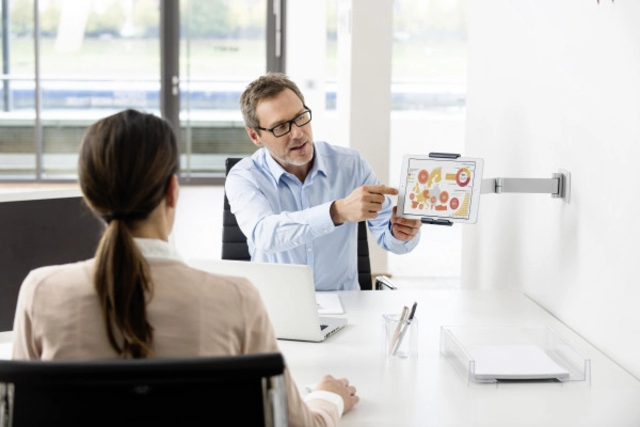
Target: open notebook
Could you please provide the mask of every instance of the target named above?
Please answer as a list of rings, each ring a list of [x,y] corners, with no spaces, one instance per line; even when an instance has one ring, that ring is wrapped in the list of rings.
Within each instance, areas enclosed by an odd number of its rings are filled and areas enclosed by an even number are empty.
[[[195,259],[186,260],[190,266],[206,271],[218,274],[247,277],[256,287],[260,293],[278,339],[318,342],[322,341],[345,326],[347,322],[346,317],[321,317],[318,312],[318,301],[316,295],[312,271],[310,267],[305,265],[279,264],[227,260]],[[335,312],[336,302],[329,297],[325,302],[331,308],[330,312]]]

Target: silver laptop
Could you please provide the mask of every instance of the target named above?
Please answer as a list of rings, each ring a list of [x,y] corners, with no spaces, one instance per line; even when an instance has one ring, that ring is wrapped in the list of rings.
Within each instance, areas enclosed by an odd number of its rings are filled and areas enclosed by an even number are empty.
[[[277,264],[240,261],[205,259],[194,259],[186,260],[189,265],[202,270],[218,274],[247,277],[256,287],[260,293],[278,339],[302,341],[321,342],[345,326],[347,322],[346,317],[327,317],[319,315],[312,270],[308,265]]]

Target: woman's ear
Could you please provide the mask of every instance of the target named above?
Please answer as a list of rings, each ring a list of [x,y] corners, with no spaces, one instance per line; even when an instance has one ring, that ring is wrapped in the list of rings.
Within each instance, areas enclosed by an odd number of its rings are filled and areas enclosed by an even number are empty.
[[[174,208],[176,207],[179,194],[179,189],[178,178],[177,174],[173,174],[169,180],[169,183],[167,187],[167,191],[165,196],[167,207]]]

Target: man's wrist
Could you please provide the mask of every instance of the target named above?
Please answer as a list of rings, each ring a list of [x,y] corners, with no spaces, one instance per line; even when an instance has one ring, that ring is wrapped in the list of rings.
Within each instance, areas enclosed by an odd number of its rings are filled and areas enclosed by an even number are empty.
[[[330,209],[330,215],[333,222],[335,226],[341,225],[344,221],[341,221],[338,211],[337,203],[340,201],[336,200],[331,204]]]

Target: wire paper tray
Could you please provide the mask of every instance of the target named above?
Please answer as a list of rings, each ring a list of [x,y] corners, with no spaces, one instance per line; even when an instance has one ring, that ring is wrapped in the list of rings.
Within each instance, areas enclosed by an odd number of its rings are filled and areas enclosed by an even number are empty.
[[[493,383],[503,380],[529,381],[533,380],[584,381],[590,384],[590,361],[575,350],[554,331],[547,327],[478,327],[442,326],[440,336],[440,352],[459,372],[468,382]]]

